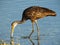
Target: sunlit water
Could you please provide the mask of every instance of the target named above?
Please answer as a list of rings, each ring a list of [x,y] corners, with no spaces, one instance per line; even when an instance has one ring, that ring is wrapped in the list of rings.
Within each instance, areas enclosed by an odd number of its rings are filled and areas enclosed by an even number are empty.
[[[14,20],[21,20],[22,16],[22,14],[25,8],[26,10],[27,7],[34,6],[40,6],[48,8],[54,10],[57,14],[57,16],[55,17],[46,17],[42,19],[38,20],[39,25],[40,29],[40,45],[60,45],[60,1],[58,0],[0,0],[0,39],[3,40],[8,43],[10,42],[10,38],[11,24]],[[15,28],[14,37],[15,44],[16,43],[21,43],[21,45],[32,45],[32,43],[28,40],[30,39],[24,39],[20,37],[24,36],[28,36],[32,30],[31,23],[29,20],[27,21],[23,24],[19,25]],[[37,32],[36,27],[35,25],[35,30],[32,36],[31,37],[34,43],[37,45],[37,40],[34,39],[37,39]]]

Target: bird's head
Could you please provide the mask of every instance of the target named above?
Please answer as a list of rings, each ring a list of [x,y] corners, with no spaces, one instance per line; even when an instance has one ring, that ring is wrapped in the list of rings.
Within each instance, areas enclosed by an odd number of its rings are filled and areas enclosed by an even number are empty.
[[[18,24],[21,24],[25,21],[20,20],[22,21],[17,20],[19,21],[16,21],[12,22],[11,26],[13,30]]]
[[[17,21],[13,21],[15,22],[12,22],[11,27],[13,29],[18,25]]]

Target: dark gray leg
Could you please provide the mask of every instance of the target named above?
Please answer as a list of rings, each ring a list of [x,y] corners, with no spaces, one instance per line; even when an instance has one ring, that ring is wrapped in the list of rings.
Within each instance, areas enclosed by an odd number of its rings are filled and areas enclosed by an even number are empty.
[[[37,21],[36,19],[35,21],[37,29],[37,33],[38,45],[40,45],[40,32]]]
[[[29,38],[29,41],[33,44],[31,45],[35,45],[31,38]]]
[[[29,38],[30,38],[34,31],[34,23],[32,23],[32,31],[29,36]]]

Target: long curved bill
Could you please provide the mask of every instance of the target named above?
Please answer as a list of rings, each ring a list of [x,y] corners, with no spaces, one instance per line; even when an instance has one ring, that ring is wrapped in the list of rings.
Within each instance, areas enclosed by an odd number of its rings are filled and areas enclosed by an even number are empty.
[[[11,37],[13,37],[14,30],[17,25],[16,21],[15,23],[14,21],[11,26]]]
[[[16,27],[12,26],[11,27],[11,37],[13,37],[14,29]]]

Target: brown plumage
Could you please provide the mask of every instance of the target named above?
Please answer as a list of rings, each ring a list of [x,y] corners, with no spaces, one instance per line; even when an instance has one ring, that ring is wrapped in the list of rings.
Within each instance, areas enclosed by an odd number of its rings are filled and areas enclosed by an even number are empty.
[[[15,28],[17,24],[21,24],[27,20],[29,20],[27,19],[31,20],[32,24],[32,31],[30,35],[28,36],[30,37],[34,31],[34,23],[36,23],[38,33],[38,37],[40,35],[39,32],[38,24],[37,23],[37,19],[43,18],[49,16],[56,16],[56,12],[47,8],[36,6],[32,6],[27,8],[26,8],[23,12],[21,21],[16,21],[12,22],[11,27],[12,25],[11,36],[13,37],[14,28]]]
[[[29,19],[33,22],[38,19],[48,16],[56,16],[56,13],[53,11],[49,9],[43,7],[33,6],[31,7],[30,7],[24,10],[22,18],[22,20],[28,20]]]

